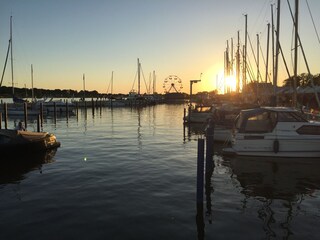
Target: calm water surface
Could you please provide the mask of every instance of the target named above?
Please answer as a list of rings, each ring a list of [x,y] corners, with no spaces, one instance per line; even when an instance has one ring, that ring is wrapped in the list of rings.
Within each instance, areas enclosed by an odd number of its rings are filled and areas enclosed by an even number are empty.
[[[1,166],[0,191],[1,200],[0,211],[0,239],[196,239],[203,230],[206,239],[319,239],[320,213],[320,160],[295,159],[285,160],[245,158],[241,159],[231,159],[220,157],[219,152],[223,145],[216,145],[214,160],[215,166],[211,179],[211,192],[204,203],[204,212],[211,202],[212,216],[205,216],[203,228],[196,223],[196,175],[197,139],[201,136],[201,129],[194,127],[184,129],[182,122],[183,105],[159,105],[140,109],[121,108],[117,109],[97,109],[93,115],[91,109],[79,111],[78,117],[58,118],[56,125],[52,119],[47,119],[43,126],[45,131],[53,132],[61,143],[61,147],[50,155],[37,157],[44,163],[34,163],[17,166]],[[36,129],[36,124],[31,122],[27,125],[30,130]],[[10,127],[15,124],[11,120]]]

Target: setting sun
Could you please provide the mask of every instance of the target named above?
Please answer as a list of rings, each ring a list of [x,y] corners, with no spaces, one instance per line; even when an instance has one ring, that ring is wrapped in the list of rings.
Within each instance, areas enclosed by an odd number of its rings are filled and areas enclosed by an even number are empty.
[[[232,75],[225,77],[225,87],[224,85],[225,92],[229,92],[236,91],[236,77]]]

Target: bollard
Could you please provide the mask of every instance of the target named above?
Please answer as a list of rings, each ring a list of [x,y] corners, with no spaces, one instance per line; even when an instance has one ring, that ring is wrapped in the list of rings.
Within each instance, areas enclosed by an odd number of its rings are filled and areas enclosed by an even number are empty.
[[[25,126],[24,126],[26,130],[27,128],[27,118],[28,120],[27,113],[27,104],[28,103],[24,102],[24,118]]]
[[[7,103],[4,103],[4,114],[5,128],[6,130],[8,127],[8,116]]]
[[[40,123],[41,119],[40,114],[38,114],[37,121],[37,132],[40,132]]]

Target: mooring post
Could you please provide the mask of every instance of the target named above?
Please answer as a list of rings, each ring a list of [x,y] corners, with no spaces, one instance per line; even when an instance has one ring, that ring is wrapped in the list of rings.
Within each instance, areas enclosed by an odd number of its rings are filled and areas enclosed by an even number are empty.
[[[54,123],[56,124],[57,117],[56,106],[56,102],[53,103],[54,109]]]
[[[204,180],[204,139],[198,139],[198,146],[197,167],[197,210],[196,219],[198,234],[198,239],[204,239],[204,226],[203,205],[203,200]]]
[[[203,194],[204,176],[204,139],[198,139],[198,147],[197,166],[197,203],[203,203]]]
[[[68,122],[69,112],[68,105],[68,101],[66,99],[66,118]]]
[[[183,122],[186,123],[186,108],[184,108]]]
[[[206,172],[211,172],[211,171],[214,166],[213,162],[214,148],[214,122],[210,120],[206,129]]]
[[[38,114],[37,121],[37,132],[40,132],[40,123],[41,119],[40,114]]]
[[[0,129],[2,129],[2,112],[0,112]]]
[[[27,121],[28,117],[27,116],[27,104],[28,103],[24,102],[24,121],[25,129],[27,129]]]
[[[92,114],[93,116],[95,111],[94,106],[94,101],[92,97]]]
[[[42,128],[43,125],[43,104],[41,101],[40,106],[40,124]]]
[[[8,116],[7,103],[4,103],[4,107],[3,105],[4,109],[4,114],[5,128],[6,130],[8,127]]]
[[[211,193],[211,180],[215,166],[214,165],[213,157],[214,153],[214,121],[210,120],[206,129],[206,156],[205,177],[205,186],[206,204],[207,208],[206,213],[206,217],[207,217],[210,224],[212,223],[212,214]]]

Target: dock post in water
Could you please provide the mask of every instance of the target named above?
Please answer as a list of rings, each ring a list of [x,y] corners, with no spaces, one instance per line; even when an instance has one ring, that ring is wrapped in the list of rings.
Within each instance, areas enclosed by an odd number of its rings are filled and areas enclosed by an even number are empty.
[[[43,125],[43,104],[41,101],[40,106],[40,124],[42,128]]]
[[[28,116],[27,109],[27,104],[28,103],[24,102],[24,121],[25,129],[27,129],[27,118],[28,120],[27,114]]]
[[[95,111],[94,106],[94,99],[92,97],[92,114],[93,116]]]
[[[213,173],[215,165],[213,160],[214,150],[214,122],[211,120],[208,124],[206,131],[206,155],[205,176],[205,185],[206,205],[207,208],[206,213],[206,219],[207,217],[210,224],[212,223],[212,213],[211,194],[211,190],[212,192],[211,185],[211,180]]]
[[[8,116],[7,103],[4,103],[4,107],[3,105],[4,109],[4,114],[5,128],[6,130],[8,127]]]
[[[69,115],[68,102],[66,99],[66,118],[68,122]]]
[[[54,109],[54,123],[56,124],[57,117],[56,106],[56,102],[53,103]]]
[[[198,139],[198,144],[197,165],[197,208],[196,221],[197,225],[198,239],[204,239],[204,227],[203,204],[203,200],[204,180],[204,139]]]
[[[2,112],[0,112],[0,129],[2,129]]]
[[[186,108],[184,108],[183,122],[185,125],[186,121]]]
[[[211,121],[210,121],[206,129],[206,172],[210,172],[214,166],[213,165],[214,146],[214,123]]]
[[[38,114],[37,121],[37,132],[40,132],[40,123],[41,119],[40,114]]]

